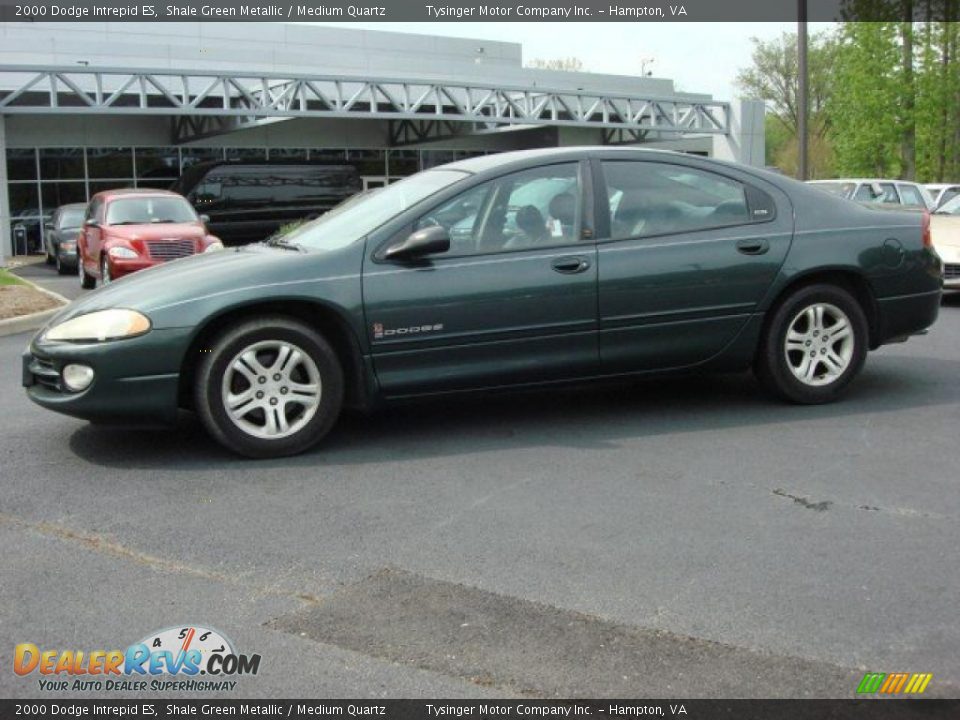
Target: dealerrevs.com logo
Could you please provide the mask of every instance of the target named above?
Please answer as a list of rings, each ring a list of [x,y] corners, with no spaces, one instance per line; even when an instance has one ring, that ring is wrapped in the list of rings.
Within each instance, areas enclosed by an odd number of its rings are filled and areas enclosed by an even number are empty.
[[[22,677],[36,676],[41,691],[176,691],[216,691],[233,690],[237,684],[235,677],[258,674],[261,658],[259,654],[246,655],[236,652],[232,643],[218,631],[195,625],[172,627],[151,634],[123,650],[103,650],[43,649],[32,643],[17,644],[14,654],[14,672]]]

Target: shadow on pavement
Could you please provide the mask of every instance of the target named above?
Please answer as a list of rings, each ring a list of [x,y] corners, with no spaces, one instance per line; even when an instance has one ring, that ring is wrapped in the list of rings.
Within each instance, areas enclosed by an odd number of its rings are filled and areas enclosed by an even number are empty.
[[[606,385],[451,398],[389,406],[370,415],[346,414],[319,447],[299,457],[257,461],[244,460],[219,447],[204,431],[195,415],[184,413],[178,426],[170,430],[138,430],[88,425],[75,432],[69,442],[73,452],[90,463],[108,467],[185,470],[254,462],[257,467],[330,466],[454,456],[463,454],[542,447],[612,448],[627,439],[876,414],[960,401],[960,361],[887,355],[869,358],[866,369],[840,403],[818,406],[794,406],[768,398],[750,374],[659,378],[623,385]]]

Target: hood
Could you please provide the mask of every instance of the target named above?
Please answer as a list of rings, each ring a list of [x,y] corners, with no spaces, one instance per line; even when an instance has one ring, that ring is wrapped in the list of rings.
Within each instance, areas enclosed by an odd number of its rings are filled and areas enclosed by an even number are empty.
[[[303,252],[260,245],[250,245],[176,259],[123,277],[82,296],[51,319],[52,325],[78,315],[110,308],[128,308],[138,310],[148,315],[156,327],[184,327],[193,324],[192,308],[204,316],[218,305],[228,305],[241,297],[265,298],[269,293],[294,295],[305,287],[300,281],[359,274],[363,242],[334,252]]]
[[[948,215],[941,215],[933,214],[931,217],[931,236],[934,246],[953,247],[960,247],[960,216]]]

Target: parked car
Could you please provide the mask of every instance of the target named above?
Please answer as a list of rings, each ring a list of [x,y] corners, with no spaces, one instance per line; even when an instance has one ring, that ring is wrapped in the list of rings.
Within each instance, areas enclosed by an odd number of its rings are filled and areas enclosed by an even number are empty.
[[[207,232],[204,218],[199,216],[182,196],[169,191],[124,189],[101,192],[93,196],[86,208],[82,229],[77,238],[78,272],[81,287],[89,289],[95,287],[98,279],[105,285],[122,276],[175,259],[224,248],[219,239]]]
[[[942,267],[931,245],[927,213],[872,210],[766,171],[681,154],[624,148],[555,148],[476,157],[421,172],[316,219],[271,242],[191,258],[111,286],[62,309],[34,339],[23,357],[23,377],[30,399],[55,411],[103,422],[174,421],[179,407],[193,408],[212,437],[238,453],[258,458],[298,453],[317,443],[332,427],[343,406],[371,408],[382,400],[645,375],[658,372],[755,369],[765,387],[796,404],[834,401],[860,371],[869,349],[905,339],[936,321],[942,293]],[[469,231],[450,236],[471,215]]]
[[[955,289],[960,290],[960,195],[939,208],[931,217],[931,230],[934,247],[944,262],[944,287],[948,289]]]
[[[282,226],[305,218],[314,219],[362,189],[361,179],[355,167],[343,164],[291,162],[215,162],[201,163],[189,168],[171,189],[185,196],[198,211],[210,217],[210,229],[227,244],[232,245],[265,240]]]
[[[924,186],[913,182],[897,180],[875,179],[839,179],[809,181],[810,184],[820,189],[863,204],[899,205],[911,208],[933,210],[936,206],[933,198]]]
[[[49,222],[44,225],[46,260],[48,264],[55,264],[57,271],[61,275],[76,271],[77,265],[77,238],[82,228],[86,204],[82,203],[75,203],[58,207],[54,212]]]
[[[926,184],[925,186],[930,193],[933,199],[935,208],[939,208],[955,197],[960,196],[960,184],[938,183]]]

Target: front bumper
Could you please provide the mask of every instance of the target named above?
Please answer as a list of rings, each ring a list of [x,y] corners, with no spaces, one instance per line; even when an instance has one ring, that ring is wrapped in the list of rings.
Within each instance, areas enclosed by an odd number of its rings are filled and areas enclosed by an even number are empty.
[[[960,246],[948,245],[938,245],[936,250],[943,263],[943,285],[945,289],[960,289]]]
[[[58,250],[57,255],[62,265],[69,267],[77,267],[78,258],[76,250],[63,250],[62,248]]]
[[[45,408],[68,415],[101,423],[120,423],[152,426],[172,424],[176,419],[179,393],[180,369],[189,341],[190,328],[155,329],[137,338],[89,344],[32,342],[22,356],[22,383],[30,399]],[[85,391],[71,392],[64,387],[61,374],[64,366],[71,363],[81,363],[92,367],[96,377]]]
[[[113,279],[117,279],[135,272],[167,262],[163,260],[142,257],[132,258],[114,258],[108,256],[107,262],[110,270],[110,274]]]

